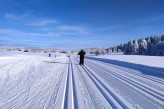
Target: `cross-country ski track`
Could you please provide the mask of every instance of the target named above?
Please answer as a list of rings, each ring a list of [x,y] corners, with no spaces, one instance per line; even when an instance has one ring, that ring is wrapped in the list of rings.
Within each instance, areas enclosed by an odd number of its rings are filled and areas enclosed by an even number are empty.
[[[164,109],[164,79],[161,77],[149,75],[144,74],[140,69],[144,69],[145,68],[138,68],[138,70],[119,65],[90,58],[85,58],[85,66],[78,65],[79,58],[75,56],[71,56],[70,58],[66,57],[53,58],[37,56],[25,57],[17,57],[8,59],[8,61],[5,61],[5,58],[0,60],[0,109]],[[164,71],[160,70],[146,69],[144,70],[148,72],[159,73],[164,75]]]

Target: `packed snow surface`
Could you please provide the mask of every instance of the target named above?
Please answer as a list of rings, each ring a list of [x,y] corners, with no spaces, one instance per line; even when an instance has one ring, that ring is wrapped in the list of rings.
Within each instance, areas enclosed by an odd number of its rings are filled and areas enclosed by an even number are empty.
[[[102,58],[113,60],[123,61],[126,62],[138,64],[149,66],[156,67],[164,68],[164,56],[152,56],[136,55],[130,55],[116,54],[112,53],[112,54],[105,55],[95,56],[91,55],[93,56],[91,57]]]
[[[85,65],[81,67],[78,63],[80,58],[77,55],[73,54],[69,58],[64,54],[53,54],[48,58],[48,54],[12,52],[0,52],[0,109],[164,109],[164,63],[163,57],[158,57],[122,55],[118,55],[114,54],[113,55],[95,56],[86,56],[85,61]]]

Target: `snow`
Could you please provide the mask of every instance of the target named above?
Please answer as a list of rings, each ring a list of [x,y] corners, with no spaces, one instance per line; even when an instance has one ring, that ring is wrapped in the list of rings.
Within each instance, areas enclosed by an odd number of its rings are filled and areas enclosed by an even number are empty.
[[[85,65],[81,66],[78,64],[79,60],[78,56],[72,54],[69,59],[65,54],[52,54],[52,57],[48,57],[48,54],[42,53],[33,53],[11,52],[0,52],[0,109],[113,109],[127,109],[125,108],[134,109],[164,109],[164,103],[164,61],[163,57],[151,56],[123,55],[119,54],[120,55],[115,54],[98,56],[88,55],[85,59]]]
[[[92,57],[101,58],[109,59],[113,60],[117,60],[120,61],[133,63],[138,64],[149,66],[155,67],[164,68],[164,57],[162,56],[151,56],[135,55],[127,55],[117,54],[119,55],[115,54],[114,55],[112,54],[107,54],[109,55],[105,55],[93,56],[92,54]]]

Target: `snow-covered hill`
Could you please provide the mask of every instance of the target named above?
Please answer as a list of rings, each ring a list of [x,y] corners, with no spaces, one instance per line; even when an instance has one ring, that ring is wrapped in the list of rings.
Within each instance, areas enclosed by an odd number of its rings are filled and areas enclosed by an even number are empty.
[[[35,53],[27,53],[13,52],[0,52],[0,109],[105,109],[129,109],[164,109],[164,75],[163,58],[157,57],[136,56],[120,55],[107,55],[95,57],[96,56],[87,56],[85,60],[85,65],[81,66],[78,64],[79,60],[77,55],[72,55],[69,59],[65,54],[61,54],[55,58],[56,57],[48,57],[47,55]]]
[[[41,53],[49,53],[62,52],[62,50],[50,48],[44,48],[30,47],[8,47],[0,46],[0,51],[14,51],[27,52]]]

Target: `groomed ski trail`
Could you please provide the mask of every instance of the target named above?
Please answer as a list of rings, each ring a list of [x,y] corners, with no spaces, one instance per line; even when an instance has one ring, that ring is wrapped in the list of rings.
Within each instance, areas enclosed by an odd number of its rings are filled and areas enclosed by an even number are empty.
[[[21,59],[8,62],[4,64],[0,63],[0,109],[164,109],[164,80],[160,78],[151,76],[145,75],[136,70],[129,68],[109,63],[101,62],[96,60],[90,59],[85,59],[85,65],[80,67],[79,63],[79,59],[74,56],[69,57],[71,58],[66,57],[58,58],[40,58],[35,57],[35,59],[31,58]]]

